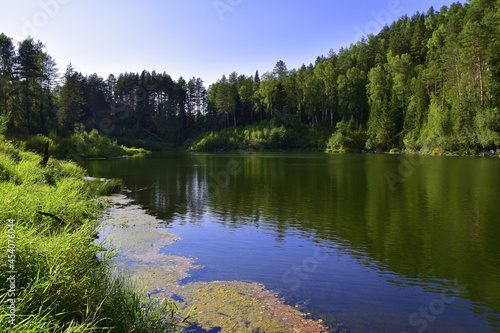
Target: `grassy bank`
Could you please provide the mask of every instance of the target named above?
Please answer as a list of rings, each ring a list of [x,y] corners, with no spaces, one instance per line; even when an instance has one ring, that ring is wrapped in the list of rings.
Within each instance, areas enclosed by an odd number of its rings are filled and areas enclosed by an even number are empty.
[[[324,150],[325,144],[328,136],[328,131],[322,128],[313,129],[312,127],[298,123],[287,126],[283,125],[278,126],[274,126],[268,121],[264,121],[259,123],[240,128],[227,128],[217,132],[208,132],[195,139],[187,142],[186,146],[189,150],[202,152],[231,151],[243,150],[248,151],[276,151],[299,150],[320,151]]]
[[[500,156],[499,148],[484,149],[477,145],[462,149],[452,150],[434,146],[428,147],[418,147],[406,146],[402,143],[398,143],[398,137],[394,138],[394,144],[384,149],[369,149],[369,132],[362,127],[358,128],[353,120],[348,121],[341,121],[337,123],[335,129],[329,126],[314,126],[297,123],[291,123],[287,125],[276,125],[272,122],[266,121],[244,127],[232,128],[226,128],[219,131],[207,132],[192,140],[188,140],[184,147],[191,151],[202,152],[242,151],[254,151],[258,152],[271,151],[320,151],[334,154],[366,152],[408,153],[415,154],[454,156]]]
[[[97,194],[111,191],[119,185],[115,182],[89,182],[84,180],[85,173],[83,169],[72,163],[50,159],[45,167],[40,164],[42,157],[34,153],[21,150],[1,140],[0,145],[0,314],[0,332],[86,332],[90,331],[117,332],[133,332],[156,331],[175,332],[177,324],[183,320],[176,314],[175,304],[168,302],[154,302],[143,294],[138,294],[123,278],[111,273],[110,260],[116,254],[104,250],[95,243],[97,220],[106,204]]]
[[[43,154],[45,149],[45,144],[49,141],[49,155],[59,159],[70,159],[74,160],[90,158],[107,158],[125,156],[129,156],[145,154],[149,154],[151,152],[143,148],[129,148],[123,145],[119,145],[116,141],[109,138],[110,137],[100,135],[97,130],[92,130],[90,133],[84,132],[75,133],[69,137],[64,138],[53,136],[47,137],[40,134],[33,136],[26,136],[22,137],[16,136],[8,137],[17,143],[17,145],[27,150],[33,151],[39,154]]]

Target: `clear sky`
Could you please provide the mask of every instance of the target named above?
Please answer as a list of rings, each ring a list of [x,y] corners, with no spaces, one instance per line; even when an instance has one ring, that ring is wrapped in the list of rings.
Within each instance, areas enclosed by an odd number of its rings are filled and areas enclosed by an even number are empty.
[[[0,0],[0,31],[13,38],[16,44],[29,35],[45,44],[47,52],[56,60],[60,72],[64,73],[66,66],[71,62],[74,68],[85,75],[96,73],[106,79],[110,73],[151,71],[166,72],[177,80],[181,75],[185,78],[200,77],[207,86],[226,74],[233,72],[252,76],[257,69],[262,74],[273,69],[278,60],[283,60],[289,69],[314,62],[318,55],[327,55],[330,49],[337,51],[342,46],[346,47],[368,33],[377,33],[385,23],[390,23],[405,14],[411,15],[418,11],[426,13],[431,5],[438,11],[443,5],[449,6],[456,1],[445,0],[217,0]]]

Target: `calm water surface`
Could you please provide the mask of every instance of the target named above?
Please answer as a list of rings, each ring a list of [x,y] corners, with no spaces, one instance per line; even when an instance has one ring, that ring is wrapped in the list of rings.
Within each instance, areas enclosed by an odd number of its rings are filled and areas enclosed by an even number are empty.
[[[500,159],[379,155],[271,154],[177,154],[171,153],[119,160],[86,161],[82,163],[94,177],[123,178],[131,197],[165,222],[165,226],[182,237],[181,241],[163,248],[165,253],[196,257],[205,268],[192,271],[192,276],[183,282],[222,280],[256,281],[279,293],[287,303],[348,332],[500,332]]]

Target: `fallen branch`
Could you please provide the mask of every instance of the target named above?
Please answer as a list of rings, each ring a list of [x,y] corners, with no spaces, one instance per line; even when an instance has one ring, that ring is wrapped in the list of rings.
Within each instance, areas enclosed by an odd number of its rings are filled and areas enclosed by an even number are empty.
[[[50,217],[57,221],[58,222],[63,225],[66,225],[66,223],[60,218],[55,215],[50,213],[42,212],[39,211],[38,214],[45,216]]]

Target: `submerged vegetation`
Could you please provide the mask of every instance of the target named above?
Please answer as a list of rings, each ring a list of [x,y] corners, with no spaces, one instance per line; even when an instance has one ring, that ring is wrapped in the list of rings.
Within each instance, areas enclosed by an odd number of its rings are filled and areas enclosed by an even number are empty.
[[[102,245],[95,243],[97,220],[106,204],[97,194],[108,194],[120,186],[120,181],[86,181],[84,170],[73,163],[50,160],[44,166],[40,155],[17,148],[1,139],[0,146],[0,246],[3,250],[0,254],[0,298],[1,302],[0,321],[0,332],[83,332],[98,331],[113,332],[178,331],[176,325],[186,319],[179,316],[176,305],[168,301],[153,301],[144,293],[138,293],[133,286],[122,277],[112,273],[111,261],[115,251],[104,251]],[[7,300],[16,298],[13,304]]]

